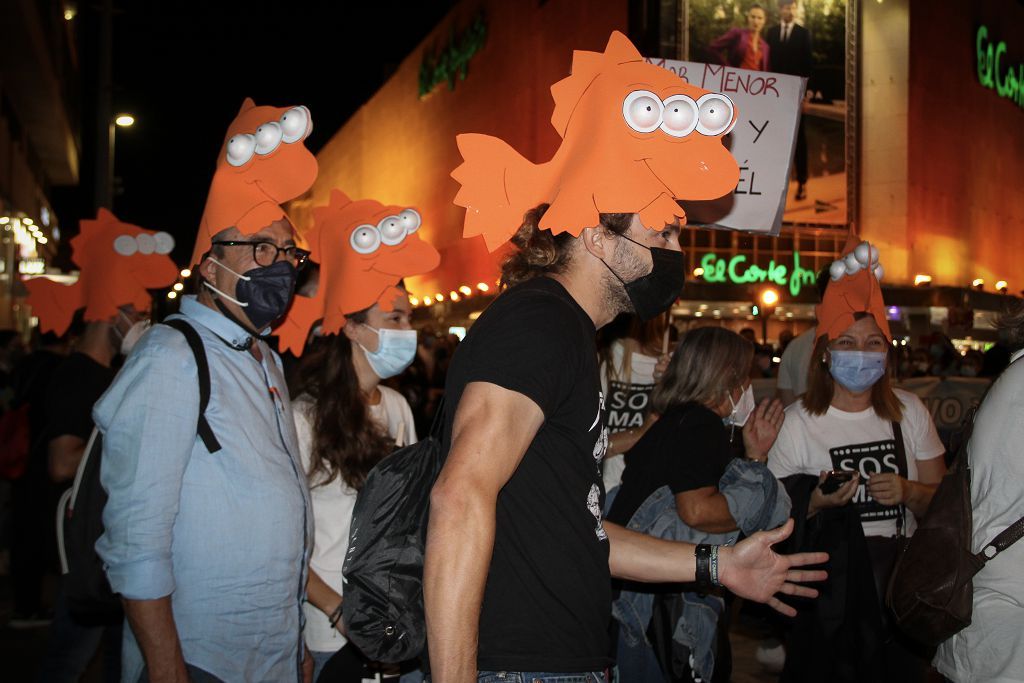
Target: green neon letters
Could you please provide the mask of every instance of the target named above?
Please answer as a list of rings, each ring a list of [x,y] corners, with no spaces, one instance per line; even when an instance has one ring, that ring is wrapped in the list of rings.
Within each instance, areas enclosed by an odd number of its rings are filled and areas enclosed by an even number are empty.
[[[1007,52],[1007,46],[1004,40],[994,43],[989,41],[989,33],[987,27],[983,25],[977,29],[976,38],[977,68],[979,83],[984,87],[995,90],[999,96],[1013,101],[1020,107],[1024,108],[1024,63],[1015,66],[1004,67],[1003,61]]]
[[[737,255],[727,260],[721,258],[713,252],[703,255],[700,265],[703,270],[703,279],[710,283],[721,283],[728,282],[736,284],[770,283],[783,287],[788,286],[791,296],[798,296],[803,286],[815,284],[816,272],[801,267],[799,252],[793,252],[793,266],[791,271],[784,265],[778,264],[772,259],[766,269],[754,264],[746,265],[747,255]]]

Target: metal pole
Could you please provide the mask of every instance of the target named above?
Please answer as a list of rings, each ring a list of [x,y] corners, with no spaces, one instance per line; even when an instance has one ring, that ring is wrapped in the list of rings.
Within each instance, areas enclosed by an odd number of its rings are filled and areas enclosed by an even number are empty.
[[[96,151],[94,208],[111,207],[113,194],[113,157],[112,68],[112,26],[113,0],[102,0],[99,10],[100,14],[98,49],[98,69],[96,113]]]

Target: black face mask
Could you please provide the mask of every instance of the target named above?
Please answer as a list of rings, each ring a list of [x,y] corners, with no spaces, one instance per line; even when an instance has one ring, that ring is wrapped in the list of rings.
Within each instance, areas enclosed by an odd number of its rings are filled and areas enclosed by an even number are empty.
[[[216,289],[207,282],[205,284],[219,296],[226,298],[243,307],[247,318],[258,331],[284,315],[293,297],[297,275],[297,268],[287,261],[279,261],[270,266],[251,269],[240,275],[214,260],[215,265],[223,267],[239,277],[235,293],[237,298],[231,297]]]
[[[668,310],[681,294],[685,283],[684,258],[682,252],[643,245],[623,235],[619,236],[650,251],[653,265],[651,272],[627,283],[605,263],[610,272],[623,284],[627,295],[636,314],[644,321],[653,319]]]

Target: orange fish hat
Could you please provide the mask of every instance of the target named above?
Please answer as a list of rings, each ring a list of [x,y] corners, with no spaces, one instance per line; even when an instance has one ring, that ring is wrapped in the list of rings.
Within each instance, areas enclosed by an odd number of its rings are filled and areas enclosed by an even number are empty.
[[[843,257],[833,262],[829,268],[831,280],[821,303],[816,309],[818,335],[827,334],[830,341],[839,338],[855,321],[855,313],[870,313],[888,341],[892,339],[880,286],[884,271],[879,262],[879,250],[864,240],[858,244],[852,235],[844,248]]]
[[[426,273],[435,269],[440,263],[439,252],[416,233],[421,225],[421,216],[415,209],[398,206],[387,206],[370,199],[353,201],[339,190],[332,190],[328,206],[313,208],[314,226],[304,235],[311,251],[310,259],[320,264],[317,292],[313,298],[296,296],[286,317],[277,330],[283,348],[298,356],[302,354],[309,331],[317,321],[322,319],[321,334],[337,334],[345,324],[347,315],[378,304],[385,311],[393,311],[395,298],[406,294],[396,287],[403,278]]]
[[[96,219],[81,221],[79,234],[70,241],[73,261],[80,269],[79,281],[69,287],[44,278],[27,279],[28,302],[40,322],[40,330],[61,335],[68,329],[75,311],[84,307],[84,320],[89,321],[105,321],[117,315],[119,307],[130,304],[140,311],[149,309],[151,300],[148,290],[169,287],[178,277],[178,268],[169,256],[175,242],[169,233],[152,231],[122,222],[107,209],[100,209]]]
[[[284,108],[255,105],[252,99],[247,98],[229,128],[218,159],[191,262],[195,266],[210,249],[212,236],[234,226],[244,235],[254,234],[273,222],[287,217],[280,205],[305,193],[316,179],[318,167],[316,159],[303,143],[312,130],[312,120],[308,109],[303,106]]]
[[[599,213],[639,213],[643,226],[658,230],[678,219],[685,221],[685,213],[676,200],[703,200],[719,198],[737,187],[739,166],[721,141],[738,120],[738,112],[729,97],[690,85],[669,70],[647,63],[623,33],[613,32],[603,53],[575,51],[571,75],[551,87],[555,107],[551,122],[563,139],[552,160],[535,166],[498,138],[477,134],[460,134],[456,140],[465,162],[451,174],[462,186],[454,202],[467,209],[464,236],[483,235],[491,252],[509,239],[520,226],[525,212],[542,203],[550,203],[539,227],[578,236],[583,228],[599,225]]]

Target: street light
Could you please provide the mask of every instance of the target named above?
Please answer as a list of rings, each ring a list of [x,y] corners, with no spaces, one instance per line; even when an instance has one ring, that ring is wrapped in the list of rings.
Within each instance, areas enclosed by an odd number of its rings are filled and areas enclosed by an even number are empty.
[[[134,116],[128,113],[122,112],[109,119],[107,143],[107,152],[106,159],[102,158],[102,154],[97,155],[97,162],[101,165],[105,163],[106,168],[102,170],[103,176],[97,184],[97,195],[96,200],[97,206],[114,210],[115,140],[117,128],[127,128],[133,126],[135,122]]]
[[[773,314],[774,310],[780,299],[779,291],[771,287],[766,287],[759,292],[758,301],[760,305],[760,316],[762,324],[762,343],[767,347],[767,320]]]

